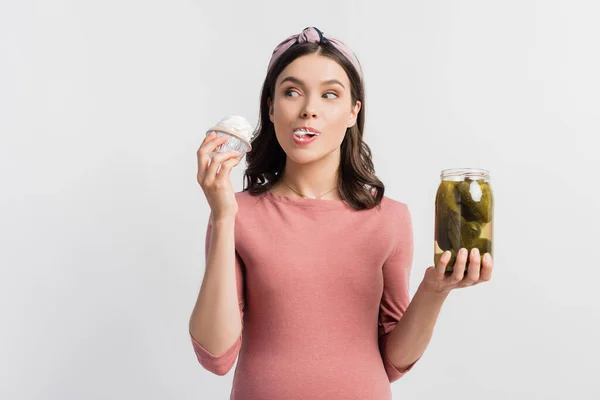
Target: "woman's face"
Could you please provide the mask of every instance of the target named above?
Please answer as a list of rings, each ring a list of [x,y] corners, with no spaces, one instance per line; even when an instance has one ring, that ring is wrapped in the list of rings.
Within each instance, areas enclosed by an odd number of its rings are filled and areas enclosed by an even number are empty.
[[[355,124],[361,105],[359,101],[353,106],[349,79],[343,68],[335,61],[327,57],[314,53],[296,59],[281,72],[275,83],[273,100],[268,99],[270,120],[273,122],[278,142],[289,158],[298,163],[308,163],[339,152],[347,128],[351,127]],[[301,143],[294,138],[294,132],[308,128],[318,132],[310,143]]]

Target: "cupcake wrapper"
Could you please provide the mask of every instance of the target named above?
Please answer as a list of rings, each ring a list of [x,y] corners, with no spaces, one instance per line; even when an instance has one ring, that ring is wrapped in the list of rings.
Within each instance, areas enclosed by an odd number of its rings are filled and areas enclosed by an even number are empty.
[[[232,135],[228,133],[219,131],[215,131],[218,137],[226,136],[228,138],[227,142],[220,145],[211,153],[211,156],[217,153],[220,153],[233,151],[241,153],[237,158],[239,160],[252,148],[246,142],[236,136]],[[208,135],[213,131],[208,131],[207,134]]]

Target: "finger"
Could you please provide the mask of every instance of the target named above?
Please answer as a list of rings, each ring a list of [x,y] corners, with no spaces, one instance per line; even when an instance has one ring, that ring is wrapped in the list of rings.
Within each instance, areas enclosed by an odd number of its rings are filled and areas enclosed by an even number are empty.
[[[224,143],[228,140],[228,136],[217,136],[216,132],[212,131],[209,135],[207,135],[204,139],[201,145],[198,150],[198,154],[205,154],[207,155],[215,151],[218,146]]]
[[[221,167],[217,174],[216,180],[217,178],[217,180],[222,179],[220,180],[225,179],[229,177],[231,170],[241,162],[237,159],[237,155],[233,158],[228,159],[221,164]]]
[[[493,261],[491,256],[489,253],[485,253],[480,274],[479,281],[482,282],[488,281],[491,279],[493,270]]]
[[[216,133],[213,131],[208,134],[207,134],[199,147],[197,151],[197,154],[199,166],[199,171],[201,166],[202,165],[200,165],[203,160],[204,162],[202,155],[206,143],[211,141],[212,140],[216,137]],[[208,157],[206,157],[207,161]]]
[[[478,248],[473,248],[471,251],[468,272],[467,270],[467,275],[464,280],[466,285],[472,285],[476,283],[479,279],[480,275],[480,254]]]
[[[206,172],[205,181],[211,182],[216,179],[218,170],[222,163],[227,160],[231,158],[239,156],[239,154],[232,152],[225,152],[221,153],[217,153],[213,156]]]
[[[215,132],[211,132],[211,134],[207,136],[200,147],[197,152],[198,162],[198,177],[203,180],[206,176],[208,166],[211,159],[210,154],[221,144],[227,141],[227,137],[217,137]]]
[[[451,258],[451,252],[449,251],[445,251],[442,255],[436,267],[436,273],[439,279],[443,279],[445,275],[446,268]]]
[[[212,131],[210,133],[206,135],[202,143],[201,144],[200,148],[206,147],[206,144],[211,142],[217,139],[221,139],[220,138],[217,133],[218,132]]]
[[[459,282],[463,279],[465,271],[466,265],[466,261],[468,257],[468,252],[466,248],[461,248],[458,253],[454,266],[454,270],[450,279],[455,282]]]

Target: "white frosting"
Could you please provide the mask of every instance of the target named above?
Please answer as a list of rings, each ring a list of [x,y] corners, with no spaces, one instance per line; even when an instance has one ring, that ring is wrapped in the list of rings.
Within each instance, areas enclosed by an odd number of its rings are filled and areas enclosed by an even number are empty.
[[[212,130],[223,130],[230,133],[237,135],[244,139],[248,142],[250,142],[252,138],[253,128],[249,122],[243,117],[239,116],[227,116],[220,120]]]

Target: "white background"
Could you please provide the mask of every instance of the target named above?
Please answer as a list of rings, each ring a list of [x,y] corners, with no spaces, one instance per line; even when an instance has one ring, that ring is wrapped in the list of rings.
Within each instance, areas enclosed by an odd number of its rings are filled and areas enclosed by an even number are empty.
[[[239,114],[257,123],[260,90],[272,50],[282,40],[310,25],[348,43],[364,65],[367,95],[365,140],[373,150],[376,172],[386,185],[386,195],[409,205],[413,216],[415,248],[411,296],[432,260],[434,197],[442,168],[477,167],[490,169],[495,197],[495,273],[490,283],[452,293],[443,307],[431,344],[417,367],[391,386],[395,399],[600,399],[599,369],[599,205],[600,7],[595,1],[425,1],[417,2],[337,1],[269,2],[185,1],[12,1],[0,2],[0,399],[228,399],[235,367],[224,377],[213,375],[198,365],[188,335],[188,320],[200,287],[204,265],[204,236],[210,209],[196,180],[196,152],[206,129],[224,115]],[[245,158],[232,174],[235,191],[241,191]]]

